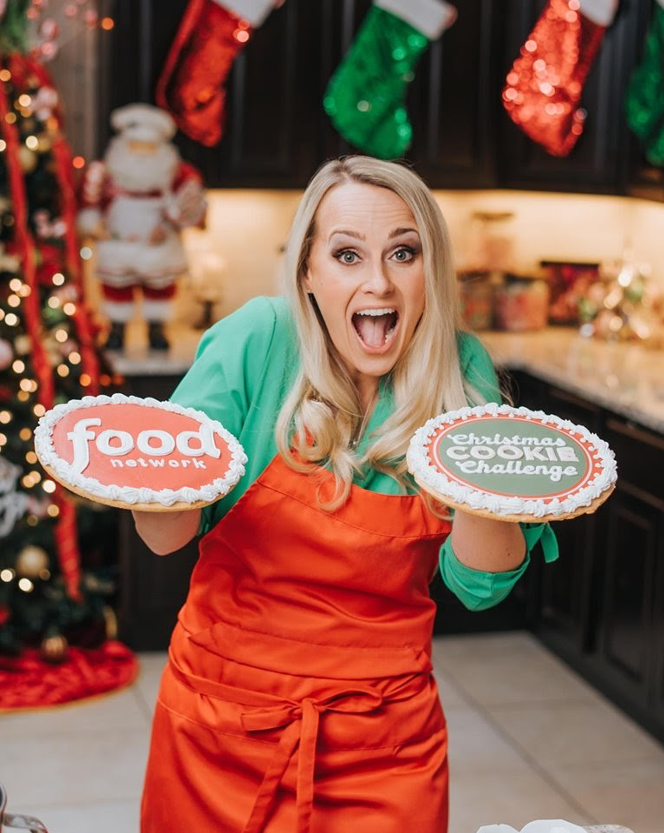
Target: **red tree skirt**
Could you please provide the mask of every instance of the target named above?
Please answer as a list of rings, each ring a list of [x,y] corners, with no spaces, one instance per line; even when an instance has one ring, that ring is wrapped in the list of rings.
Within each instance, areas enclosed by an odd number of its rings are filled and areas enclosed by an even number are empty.
[[[97,649],[68,648],[66,660],[56,665],[44,661],[36,649],[25,650],[18,658],[0,657],[0,710],[13,710],[49,707],[96,696],[128,685],[135,679],[138,669],[138,662],[134,654],[122,644],[116,641],[109,641]]]

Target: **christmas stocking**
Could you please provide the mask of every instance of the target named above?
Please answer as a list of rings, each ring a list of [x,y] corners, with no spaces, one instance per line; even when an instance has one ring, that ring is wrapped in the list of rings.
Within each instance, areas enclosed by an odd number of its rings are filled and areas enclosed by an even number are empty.
[[[157,85],[156,98],[158,105],[171,113],[182,132],[204,145],[213,146],[219,142],[223,134],[225,118],[225,82],[235,59],[249,40],[254,29],[258,28],[276,4],[274,0],[190,0]]]
[[[412,128],[404,105],[408,82],[412,81],[418,60],[431,41],[436,40],[456,19],[456,8],[443,0],[375,0],[348,52],[330,80],[324,99],[324,107],[335,128],[346,140],[365,153],[384,159],[401,157],[411,144]]]
[[[502,95],[504,107],[512,120],[533,140],[554,156],[567,156],[582,133],[585,111],[578,106],[586,78],[593,64],[607,28],[615,16],[618,0],[549,0],[546,6],[509,72]]]
[[[634,72],[629,85],[626,102],[626,116],[629,127],[639,138],[643,144],[648,161],[657,166],[664,166],[664,0],[657,0],[649,30],[646,38],[643,57],[641,63]]]

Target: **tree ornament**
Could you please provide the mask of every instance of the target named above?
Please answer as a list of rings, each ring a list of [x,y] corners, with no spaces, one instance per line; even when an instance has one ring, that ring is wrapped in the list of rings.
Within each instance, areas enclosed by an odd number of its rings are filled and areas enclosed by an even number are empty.
[[[17,490],[18,478],[22,469],[0,456],[0,540],[12,532],[16,523],[27,511],[29,500],[28,494]]]
[[[646,38],[641,62],[632,75],[628,89],[625,105],[626,116],[628,125],[641,141],[647,160],[652,164],[659,167],[664,166],[664,0],[657,0]]]
[[[548,0],[545,8],[525,43],[507,76],[502,95],[504,107],[513,122],[550,154],[556,156],[567,156],[582,134],[586,113],[579,105],[585,81],[601,45],[607,28],[613,22],[619,0]]]
[[[52,118],[59,105],[59,99],[57,91],[51,87],[47,86],[41,86],[35,95],[31,99],[30,109],[40,121],[45,122]]]
[[[23,548],[19,553],[16,560],[15,565],[17,573],[24,577],[32,579],[38,579],[41,573],[49,567],[49,557],[45,550],[36,546],[29,545]]]
[[[113,608],[108,605],[104,605],[102,612],[104,618],[106,639],[111,640],[116,640],[118,636],[118,620]]]
[[[39,25],[39,35],[46,40],[53,40],[59,35],[60,28],[56,20],[52,18],[44,18]]]
[[[3,243],[0,243],[0,270],[5,272],[18,273],[20,266],[20,259],[14,254],[8,254]],[[11,209],[11,205],[10,201],[0,197],[0,214],[7,212]]]
[[[44,638],[41,643],[40,650],[42,658],[47,662],[58,664],[62,662],[66,659],[68,648],[68,641],[64,635],[57,633]]]
[[[249,41],[254,30],[260,26],[275,5],[274,0],[190,0],[157,84],[156,103],[171,114],[180,130],[205,146],[215,146],[223,135],[225,123],[225,84],[234,61]]]
[[[10,365],[14,358],[14,351],[11,343],[4,339],[0,339],[0,371],[6,370]]]
[[[406,89],[413,78],[418,61],[431,42],[439,38],[456,20],[456,8],[443,0],[375,0],[349,50],[328,84],[323,105],[335,128],[343,138],[365,153],[381,158],[390,159],[401,157],[412,143],[412,128],[405,106]]]
[[[22,171],[26,174],[33,172],[37,165],[38,161],[37,154],[30,149],[22,145],[19,150],[19,158]]]
[[[31,344],[30,337],[26,335],[18,335],[14,340],[14,347],[17,355],[25,355],[29,353],[31,348]],[[1,361],[0,362],[0,369],[3,369]]]

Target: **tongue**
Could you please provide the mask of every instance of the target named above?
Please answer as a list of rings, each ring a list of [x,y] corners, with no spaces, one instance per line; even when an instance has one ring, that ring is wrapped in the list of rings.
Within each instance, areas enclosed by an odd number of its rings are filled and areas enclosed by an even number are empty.
[[[367,346],[375,348],[383,346],[385,342],[385,339],[392,317],[389,313],[384,315],[376,316],[358,315],[354,316],[354,323],[357,331],[361,339]]]

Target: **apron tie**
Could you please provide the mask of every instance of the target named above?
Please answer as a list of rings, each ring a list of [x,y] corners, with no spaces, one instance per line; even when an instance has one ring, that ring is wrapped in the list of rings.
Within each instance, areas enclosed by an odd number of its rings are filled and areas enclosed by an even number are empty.
[[[241,716],[242,726],[249,732],[263,731],[285,727],[275,753],[264,776],[249,819],[241,833],[262,833],[269,814],[276,798],[279,786],[293,755],[298,751],[296,790],[297,833],[310,833],[314,797],[314,772],[320,715],[326,711],[364,713],[375,710],[383,704],[383,697],[375,688],[361,687],[351,690],[339,692],[320,700],[306,698],[299,703],[292,703],[244,712]]]
[[[428,671],[404,676],[382,693],[371,685],[360,685],[338,690],[320,699],[308,697],[300,701],[279,698],[260,692],[246,690],[198,676],[181,668],[171,647],[168,667],[175,678],[197,693],[242,705],[247,709],[240,714],[242,727],[247,733],[284,729],[262,781],[249,818],[241,833],[263,833],[270,813],[277,797],[279,787],[290,762],[297,751],[296,807],[297,821],[294,833],[310,833],[314,799],[314,774],[320,715],[327,712],[362,714],[374,711],[384,705],[412,698],[415,688],[420,688],[429,677]]]

